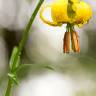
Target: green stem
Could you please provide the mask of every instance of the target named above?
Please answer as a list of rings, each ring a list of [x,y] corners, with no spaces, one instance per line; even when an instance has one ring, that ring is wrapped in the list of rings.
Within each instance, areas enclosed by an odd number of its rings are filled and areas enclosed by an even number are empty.
[[[74,30],[74,24],[67,23],[66,30],[69,32],[73,32]]]
[[[26,27],[22,38],[20,43],[19,44],[19,51],[23,51],[22,50],[28,38],[28,35],[33,22],[37,14],[40,7],[44,1],[45,0],[40,0],[38,4],[31,17]]]
[[[19,44],[19,49],[16,55],[14,62],[16,62],[18,58],[18,55],[20,55],[23,48],[28,38],[29,32],[35,18],[37,13],[38,13],[40,7],[44,1],[45,0],[40,0],[39,3],[38,3],[36,8],[31,16],[31,17],[24,31],[24,33],[21,40]],[[13,63],[13,65],[14,65],[14,64]]]
[[[12,87],[12,83],[10,79],[9,78],[7,87],[6,91],[5,96],[10,96],[11,89]]]
[[[37,14],[41,6],[44,1],[45,0],[40,0],[35,9],[32,15],[31,16],[29,21],[24,31],[24,33],[18,47],[19,48],[14,60],[13,64],[14,66],[16,62],[18,58],[18,57],[21,53],[25,45],[25,44],[27,41],[30,29]],[[11,91],[12,87],[12,83],[10,79],[10,77],[8,81],[7,89],[4,96],[10,96]],[[9,71],[11,71],[10,69]],[[26,12],[26,14],[27,14],[27,13]]]

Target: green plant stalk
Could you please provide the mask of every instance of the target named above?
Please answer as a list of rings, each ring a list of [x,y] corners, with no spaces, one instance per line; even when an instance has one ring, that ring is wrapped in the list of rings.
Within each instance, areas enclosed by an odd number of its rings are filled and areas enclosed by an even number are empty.
[[[21,53],[27,41],[30,29],[37,14],[41,6],[44,1],[45,0],[40,0],[35,9],[26,27],[24,31],[24,33],[18,47],[19,48],[14,60],[13,65],[15,64],[17,60],[19,55],[21,55]],[[10,96],[11,91],[12,87],[12,83],[10,78],[9,77],[7,88],[4,96]],[[10,69],[9,72],[11,71]],[[27,13],[26,12],[26,14],[27,14]]]
[[[12,85],[11,79],[9,77],[7,88],[5,95],[6,96],[10,96]]]
[[[18,57],[18,55],[20,55],[23,48],[28,38],[29,32],[35,18],[38,12],[40,7],[44,1],[45,0],[40,0],[38,4],[37,5],[37,6],[32,15],[24,31],[24,33],[21,40],[19,44],[19,49],[16,55],[16,57],[14,61],[15,63],[17,61]],[[14,64],[13,63],[13,65],[14,65]]]
[[[71,32],[75,31],[74,30],[74,24],[67,23],[66,30],[66,31]]]

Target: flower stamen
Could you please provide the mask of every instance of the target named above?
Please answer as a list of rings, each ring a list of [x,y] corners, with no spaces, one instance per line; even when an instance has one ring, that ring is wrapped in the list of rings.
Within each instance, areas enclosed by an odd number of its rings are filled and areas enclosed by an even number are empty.
[[[63,42],[63,52],[65,53],[69,53],[70,51],[70,38],[71,40],[70,36],[70,32],[65,32]]]

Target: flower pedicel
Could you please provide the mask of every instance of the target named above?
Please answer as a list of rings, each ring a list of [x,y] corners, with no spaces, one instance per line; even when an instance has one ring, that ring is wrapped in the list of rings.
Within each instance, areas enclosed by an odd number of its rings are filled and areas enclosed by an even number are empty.
[[[78,34],[75,30],[74,27],[76,25],[81,26],[82,24],[82,26],[88,22],[92,16],[92,10],[90,5],[83,1],[75,0],[57,0],[51,4],[48,4],[44,6],[42,6],[40,13],[40,17],[44,23],[45,23],[52,26],[62,26],[63,24],[67,24],[66,31],[64,36],[63,51],[65,53],[69,53],[70,51],[70,42],[71,40],[72,50],[75,52],[80,52],[80,47],[79,43]],[[52,21],[47,20],[43,15],[44,11],[48,8],[51,8],[51,13]]]

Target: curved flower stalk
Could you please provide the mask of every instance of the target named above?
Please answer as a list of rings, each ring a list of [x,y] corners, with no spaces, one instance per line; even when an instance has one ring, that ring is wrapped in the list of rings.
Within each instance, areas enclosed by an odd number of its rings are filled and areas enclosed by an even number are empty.
[[[74,26],[77,25],[80,27],[87,23],[89,23],[87,22],[91,19],[92,15],[92,10],[90,5],[83,1],[75,0],[57,0],[51,4],[43,5],[43,7],[41,9],[40,13],[40,17],[44,23],[45,23],[51,26],[62,26],[63,24],[67,24],[66,30],[64,38],[64,44],[63,49],[64,53],[69,53],[70,49],[70,46],[68,45],[72,45],[72,50],[75,52],[80,52],[80,46],[78,37],[78,33],[75,31]],[[51,15],[52,21],[46,19],[43,15],[43,14],[47,8],[51,8]],[[71,42],[73,44],[70,44],[70,40]]]
[[[21,57],[20,59],[22,52],[22,51],[28,38],[28,37],[30,30],[30,29],[37,14],[41,6],[44,1],[45,0],[39,0],[39,1],[34,11],[31,16],[29,21],[28,24],[27,24],[22,37],[20,43],[19,41],[19,45],[13,48],[13,52],[12,52],[9,64],[9,73],[7,74],[8,76],[8,80],[9,78],[7,88],[5,93],[4,96],[10,96],[11,92],[11,90],[14,84],[18,84],[17,75],[17,71],[21,66],[20,62],[21,64],[20,60],[21,62]]]

